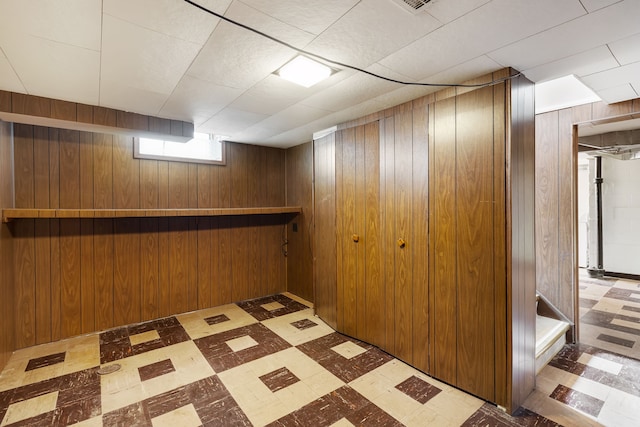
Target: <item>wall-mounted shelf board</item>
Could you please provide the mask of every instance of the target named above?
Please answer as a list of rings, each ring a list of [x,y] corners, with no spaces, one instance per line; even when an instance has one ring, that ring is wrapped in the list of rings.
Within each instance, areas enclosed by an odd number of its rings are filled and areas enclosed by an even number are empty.
[[[282,214],[298,214],[302,212],[301,206],[287,206],[285,207],[263,207],[241,208],[205,208],[183,209],[34,209],[12,208],[2,210],[2,221],[6,223],[14,219],[26,218],[35,219],[62,218],[130,218],[153,217],[179,217],[214,216],[259,215]]]

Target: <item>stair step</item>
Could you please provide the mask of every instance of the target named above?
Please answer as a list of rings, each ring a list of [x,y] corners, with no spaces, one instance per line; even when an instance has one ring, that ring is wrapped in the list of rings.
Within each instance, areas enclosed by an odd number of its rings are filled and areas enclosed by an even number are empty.
[[[566,333],[571,325],[567,322],[538,315],[536,318],[536,372],[538,372],[547,365],[552,358],[560,351],[566,342]]]

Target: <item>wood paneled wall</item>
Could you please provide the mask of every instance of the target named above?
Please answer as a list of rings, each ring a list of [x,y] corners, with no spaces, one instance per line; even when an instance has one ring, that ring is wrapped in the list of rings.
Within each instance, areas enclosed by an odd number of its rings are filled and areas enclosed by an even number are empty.
[[[319,317],[334,316],[337,330],[380,346],[392,354],[434,376],[515,411],[534,386],[535,334],[534,203],[534,140],[533,85],[524,76],[475,89],[450,89],[338,126],[334,141],[315,141],[315,220],[316,225],[315,274],[316,296],[321,292],[327,298],[315,299]],[[507,69],[476,79],[471,83],[489,83],[516,73]]]
[[[286,287],[285,258],[281,251],[287,218],[283,215],[266,216],[99,219],[59,219],[17,220],[13,222],[16,307],[16,344],[18,348],[117,326],[284,291]],[[189,208],[283,206],[285,202],[285,152],[279,149],[227,143],[227,166],[133,159],[133,138],[15,124],[15,206],[27,208]]]
[[[536,184],[535,197],[536,223],[535,235],[536,239],[536,256],[537,290],[541,293],[565,315],[574,322],[577,318],[577,230],[577,145],[574,132],[574,125],[581,122],[611,119],[617,121],[622,117],[636,112],[635,118],[640,116],[640,98],[610,105],[600,102],[540,114],[535,117],[536,143]]]
[[[311,141],[286,150],[286,198],[287,206],[302,206],[302,212],[288,224],[287,231],[288,248],[287,261],[287,291],[312,302],[314,301],[312,259],[313,255],[312,244],[313,208],[313,145]]]
[[[313,142],[314,150],[314,212],[313,261],[314,299],[316,313],[327,323],[336,330],[338,322],[337,315],[337,271],[336,232],[336,150],[335,132]]]
[[[14,317],[14,280],[13,257],[13,242],[8,225],[3,222],[0,226],[0,312],[2,316],[0,323],[0,371],[3,369],[12,353],[16,348],[14,329],[15,322]],[[0,209],[4,207],[13,207],[13,164],[12,141],[12,129],[11,124],[0,121]]]

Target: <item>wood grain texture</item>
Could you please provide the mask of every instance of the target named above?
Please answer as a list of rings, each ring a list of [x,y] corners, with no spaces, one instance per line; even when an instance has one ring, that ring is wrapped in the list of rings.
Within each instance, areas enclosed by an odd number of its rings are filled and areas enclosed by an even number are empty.
[[[426,372],[429,371],[429,278],[429,231],[428,227],[429,209],[429,183],[428,179],[429,163],[428,129],[429,125],[429,110],[428,105],[418,107],[414,105],[413,114],[413,149],[412,156],[413,166],[412,170],[413,188],[413,205],[412,209],[413,229],[411,240],[413,276],[413,301],[412,305],[413,315],[413,362],[414,366]]]
[[[458,309],[457,384],[464,389],[493,401],[495,397],[494,334],[495,323],[494,310],[493,239],[493,95],[492,88],[488,87],[458,96],[456,108],[456,143],[457,243]]]
[[[313,291],[313,253],[312,249],[313,189],[313,143],[309,142],[286,149],[286,206],[302,206],[302,213],[292,220],[287,226],[288,253],[287,258],[287,291],[313,302],[314,298]]]
[[[455,128],[455,99],[452,98],[434,103],[433,146],[434,169],[432,182],[430,189],[433,194],[434,205],[431,210],[435,213],[431,233],[434,244],[433,251],[433,262],[434,274],[430,292],[433,296],[433,305],[430,310],[433,314],[434,331],[431,369],[435,376],[453,385],[457,385],[456,360],[452,355],[456,354],[457,344],[457,252],[455,243],[457,239],[456,210],[456,151]]]
[[[364,302],[364,337],[371,343],[381,347],[385,344],[385,303],[386,293],[383,279],[384,265],[384,259],[382,255],[382,239],[381,226],[382,222],[380,184],[380,129],[379,122],[375,121],[364,126],[364,192],[365,196],[364,205],[365,222],[364,226],[366,239],[364,243],[365,253]]]
[[[361,237],[362,241],[355,245],[356,251],[356,277],[355,288],[356,336],[368,339],[366,332],[367,312],[366,289],[366,254],[369,237],[367,233],[365,212],[366,210],[366,181],[364,126],[359,126],[355,128],[355,156],[354,215],[354,228]],[[372,238],[376,238],[375,234]]]
[[[313,270],[315,289],[315,308],[317,315],[334,328],[338,325],[337,316],[337,294],[339,290],[337,286],[336,253],[336,158],[337,152],[335,134],[331,134],[313,142],[314,160],[314,235],[313,243],[314,251],[314,261]]]
[[[11,235],[11,230],[7,224],[0,224],[0,310],[3,314],[3,320],[0,324],[0,370],[5,367],[11,355],[16,348],[15,329],[16,318],[15,297],[14,256],[14,241]],[[14,163],[13,150],[12,125],[8,123],[0,121],[0,208],[14,207],[13,180],[13,167]],[[3,98],[6,104],[6,92],[0,92],[0,105],[3,105]]]
[[[13,297],[24,309],[11,327],[21,337],[20,347],[211,306],[266,294],[282,292],[286,289],[285,259],[281,251],[284,226],[292,216],[280,212],[295,212],[299,208],[285,208],[285,150],[246,145],[232,152],[226,166],[204,165],[133,159],[132,138],[28,126],[21,126],[20,149],[8,158],[22,166],[15,173],[19,205],[14,211],[40,219],[14,219],[22,238],[11,240],[18,250],[12,252],[11,263],[21,290]],[[202,215],[230,215],[212,208],[231,205],[231,183],[246,194],[233,194],[236,222],[227,217],[219,219]],[[163,208],[179,209],[168,212],[175,218],[163,218]],[[253,158],[254,171],[247,171],[249,158]],[[104,110],[104,120],[111,120],[110,110]]]
[[[395,236],[394,252],[395,262],[395,313],[394,354],[411,364],[413,363],[413,284],[412,247],[421,243],[412,241],[413,221],[412,215],[413,203],[413,184],[412,180],[413,162],[413,118],[411,110],[397,112],[395,119],[395,162],[394,166],[395,176],[395,210],[394,214]],[[397,242],[400,238],[407,242],[405,247],[400,247]]]
[[[384,220],[381,225],[382,229],[382,255],[384,259],[384,273],[383,280],[385,284],[385,343],[383,348],[390,353],[394,353],[395,335],[395,278],[396,267],[394,254],[396,246],[395,211],[396,207],[395,178],[395,119],[393,115],[382,120],[381,133],[381,185]]]

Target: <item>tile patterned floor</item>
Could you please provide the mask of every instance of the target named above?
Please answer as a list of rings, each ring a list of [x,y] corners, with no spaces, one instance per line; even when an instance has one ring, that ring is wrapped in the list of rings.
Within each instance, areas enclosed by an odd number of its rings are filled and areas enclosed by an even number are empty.
[[[16,351],[0,376],[0,426],[173,426],[351,426],[425,426],[556,426],[557,412],[547,418],[538,415],[535,410],[523,408],[513,418],[491,405],[425,375],[372,346],[335,332],[320,320],[305,303],[290,295],[268,297],[180,315]],[[120,365],[116,372],[101,375],[101,369]],[[555,393],[571,399],[571,390],[559,389]],[[585,361],[578,358],[570,368],[578,372],[577,364]],[[577,355],[566,353],[567,361]]]
[[[580,343],[566,346],[536,377],[536,389],[523,406],[565,425],[601,425],[613,427],[640,427],[640,282],[613,278],[590,278],[584,270],[580,273]],[[583,417],[577,418],[580,413]]]

